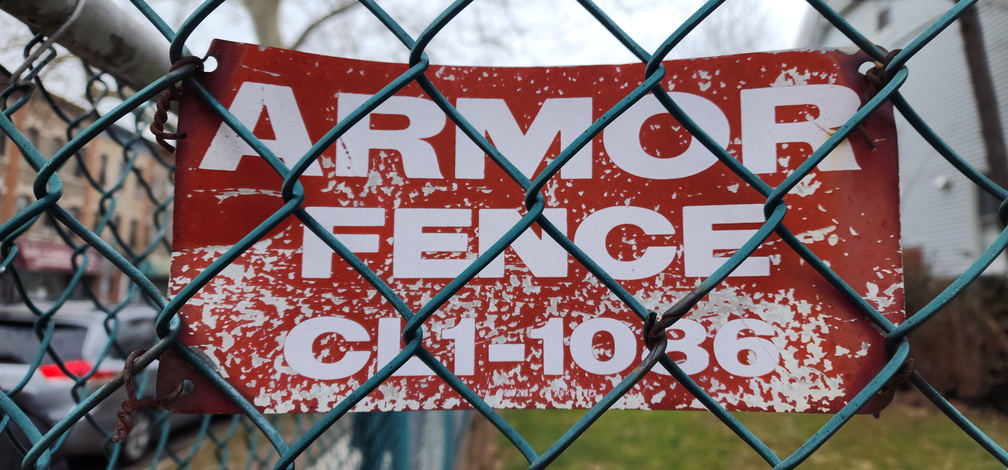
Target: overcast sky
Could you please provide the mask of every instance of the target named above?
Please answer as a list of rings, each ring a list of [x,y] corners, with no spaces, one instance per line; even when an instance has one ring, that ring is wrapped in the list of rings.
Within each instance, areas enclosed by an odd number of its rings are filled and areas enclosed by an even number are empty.
[[[539,65],[568,65],[636,62],[635,58],[574,0],[476,0],[436,38],[427,50],[432,62],[438,64],[526,66]],[[802,17],[809,9],[804,0],[728,0],[720,8],[669,55],[668,59],[793,48]],[[310,52],[379,61],[406,62],[408,51],[362,7],[331,22],[302,49]],[[703,0],[594,0],[598,5],[647,51],[653,51],[692,14],[703,4]],[[229,0],[198,27],[187,43],[194,55],[203,56],[211,40],[219,38],[243,42],[256,42],[249,16],[237,0]],[[451,2],[447,0],[381,0],[380,4],[414,37]],[[325,0],[287,0],[280,14],[287,42],[311,20],[323,14],[329,3]],[[5,47],[0,47],[0,62],[11,71],[20,64],[23,45],[29,38],[27,29],[5,14],[0,13],[0,28],[9,31]],[[69,63],[67,67],[47,68],[46,81],[53,90],[75,101],[80,101],[84,82],[77,67]],[[172,28],[177,28],[201,0],[147,0]],[[147,22],[128,0],[111,0],[140,22]]]
[[[564,65],[632,62],[637,60],[575,1],[503,0],[473,2],[431,45],[428,53],[434,63],[484,65]],[[809,9],[804,0],[727,0],[700,29],[691,34],[668,58],[792,48],[803,14]],[[302,48],[311,52],[385,61],[407,61],[406,51],[362,8],[356,8],[352,13],[332,22]],[[657,1],[653,0],[596,0],[597,4],[646,50],[653,51],[704,2],[700,0]],[[227,2],[196,31],[189,43],[194,53],[200,53],[214,37],[244,42],[256,42],[247,15],[235,2]],[[450,1],[392,0],[380,3],[415,37]],[[286,1],[281,14],[286,40],[292,41],[296,31],[324,12],[327,2]],[[151,3],[171,23],[181,22],[184,12],[177,7],[188,2],[172,0],[156,0]],[[189,11],[195,6],[194,2],[186,6]]]

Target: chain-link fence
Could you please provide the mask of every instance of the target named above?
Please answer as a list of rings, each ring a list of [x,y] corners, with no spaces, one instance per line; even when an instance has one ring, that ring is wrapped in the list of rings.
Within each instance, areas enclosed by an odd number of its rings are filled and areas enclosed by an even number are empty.
[[[470,414],[458,412],[390,413],[347,413],[348,409],[395,372],[386,367],[328,414],[265,416],[225,382],[214,369],[179,344],[179,308],[236,256],[264,237],[270,228],[261,225],[187,286],[175,286],[175,297],[166,298],[171,250],[174,156],[154,143],[148,126],[173,120],[153,103],[158,94],[182,82],[196,91],[199,62],[186,58],[188,37],[223,1],[208,1],[195,8],[176,32],[148,4],[139,0],[131,4],[163,37],[137,34],[101,0],[26,2],[5,0],[0,5],[31,28],[19,59],[2,64],[0,158],[3,182],[0,221],[0,340],[12,350],[0,353],[1,466],[30,468],[65,467],[68,454],[101,450],[110,457],[109,466],[128,465],[152,456],[151,468],[260,467],[315,464],[319,468],[455,468],[465,442]],[[995,260],[1008,243],[1008,232],[1002,231],[959,277],[899,325],[891,322],[788,230],[774,209],[785,207],[784,197],[871,114],[889,101],[946,162],[999,202],[1008,199],[1008,191],[955,153],[899,93],[910,72],[905,65],[978,1],[951,2],[944,13],[892,54],[863,35],[842,16],[854,1],[835,11],[826,1],[808,0],[814,10],[879,64],[869,76],[877,92],[793,173],[777,186],[769,186],[743,166],[682,111],[661,88],[662,61],[698,25],[727,2],[710,0],[682,25],[669,25],[667,39],[654,51],[648,51],[594,3],[584,0],[576,2],[646,66],[647,74],[629,96],[592,125],[535,180],[515,178],[531,210],[537,195],[583,142],[598,136],[608,121],[645,95],[654,93],[676,119],[719,160],[764,197],[769,219],[724,265],[666,312],[654,316],[569,240],[564,248],[639,316],[652,352],[665,350],[658,334],[685,316],[774,232],[884,334],[889,360],[864,389],[791,455],[779,456],[664,354],[650,354],[546,451],[539,455],[511,425],[442,366],[434,369],[514,445],[533,467],[546,467],[659,361],[683,387],[772,468],[791,468],[801,464],[877,394],[901,380],[917,388],[991,456],[992,461],[1008,466],[1008,452],[970,422],[912,366],[909,333],[931,321]],[[218,387],[243,413],[231,416],[172,415],[158,409],[151,372],[158,358],[170,348]],[[375,1],[360,2],[409,53],[411,70],[400,78],[403,83],[422,82],[428,62],[424,48],[474,2],[456,1],[414,38]],[[42,72],[75,55],[84,60],[82,86],[44,81]],[[284,171],[277,192],[294,184],[323,149],[318,148]],[[434,306],[420,312],[400,311],[409,322],[402,338],[413,340]],[[450,119],[462,128],[466,118],[442,100],[439,104]],[[468,136],[490,155],[497,154],[493,145],[475,132]],[[254,146],[276,168],[286,168],[262,143]],[[211,95],[198,94],[225,117],[228,111]],[[465,270],[456,283],[469,283],[480,269]],[[383,93],[361,106],[373,108],[392,93]],[[279,216],[309,217],[300,207]],[[662,436],[653,436],[655,452],[662,451]],[[237,130],[247,141],[257,140],[247,129]],[[533,223],[511,229],[515,237]]]

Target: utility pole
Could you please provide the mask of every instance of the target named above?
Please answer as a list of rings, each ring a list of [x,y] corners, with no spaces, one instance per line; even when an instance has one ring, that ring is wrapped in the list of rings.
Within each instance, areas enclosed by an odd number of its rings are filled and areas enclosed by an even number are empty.
[[[978,11],[979,7],[975,5],[964,11],[958,21],[961,30],[967,63],[979,118],[988,168],[988,176],[1001,187],[1008,187],[1008,154],[1006,150],[1003,130],[995,88],[987,58],[982,29]]]
[[[107,72],[134,89],[138,90],[164,75],[169,70],[168,42],[151,24],[135,21],[110,0],[0,0],[0,9],[10,14],[33,29],[48,36],[57,36],[55,41],[86,62]]]

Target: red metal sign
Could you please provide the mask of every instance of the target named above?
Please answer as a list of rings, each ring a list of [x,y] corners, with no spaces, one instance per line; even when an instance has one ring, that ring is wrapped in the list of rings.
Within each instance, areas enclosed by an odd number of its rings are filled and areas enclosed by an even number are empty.
[[[305,211],[354,253],[416,313],[525,215],[524,191],[467,138],[415,82],[398,92],[350,129],[301,176]],[[295,217],[289,217],[207,284],[182,310],[182,341],[208,361],[255,406],[267,412],[309,412],[330,410],[400,352],[404,321],[387,300]],[[648,309],[662,311],[712,273],[764,223],[763,197],[721,163],[669,115],[650,94],[613,121],[550,180],[543,190],[547,219]],[[641,320],[538,225],[534,224],[424,323],[423,347],[490,405],[499,408],[590,408],[639,362],[644,351]],[[738,270],[669,331],[668,354],[729,410],[836,411],[866,385],[887,359],[880,336],[867,319],[774,234]],[[867,84],[857,70],[867,56],[845,51],[800,51],[666,62],[662,87],[711,137],[767,184],[777,186],[858,109]],[[789,209],[783,223],[872,305],[895,323],[903,319],[895,132],[889,108],[867,120],[864,138],[849,138],[784,198]],[[578,135],[643,81],[644,67],[638,64],[549,68],[432,67],[425,72],[435,87],[525,175],[531,178]],[[324,134],[408,68],[404,65],[358,61],[217,41],[211,49],[219,68],[196,79],[290,167]],[[187,137],[179,143],[172,282],[176,292],[282,206],[281,177],[193,93],[184,93],[179,122]],[[358,409],[406,410],[467,407],[465,400],[415,357],[358,404]],[[676,409],[702,406],[664,371],[656,368],[616,405],[625,408]],[[224,411],[203,397],[173,404],[180,411]],[[173,388],[184,368],[164,365],[161,383]]]

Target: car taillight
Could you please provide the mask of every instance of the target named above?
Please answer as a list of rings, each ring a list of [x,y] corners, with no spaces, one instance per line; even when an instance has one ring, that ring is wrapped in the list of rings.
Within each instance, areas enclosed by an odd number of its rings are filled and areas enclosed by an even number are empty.
[[[86,375],[93,369],[93,365],[89,361],[83,360],[72,360],[64,363],[65,369],[76,377],[80,377]],[[38,367],[38,370],[46,379],[53,380],[70,379],[57,364],[50,364]],[[110,379],[116,375],[116,371],[107,369],[98,369],[90,378],[90,380],[106,380]]]

